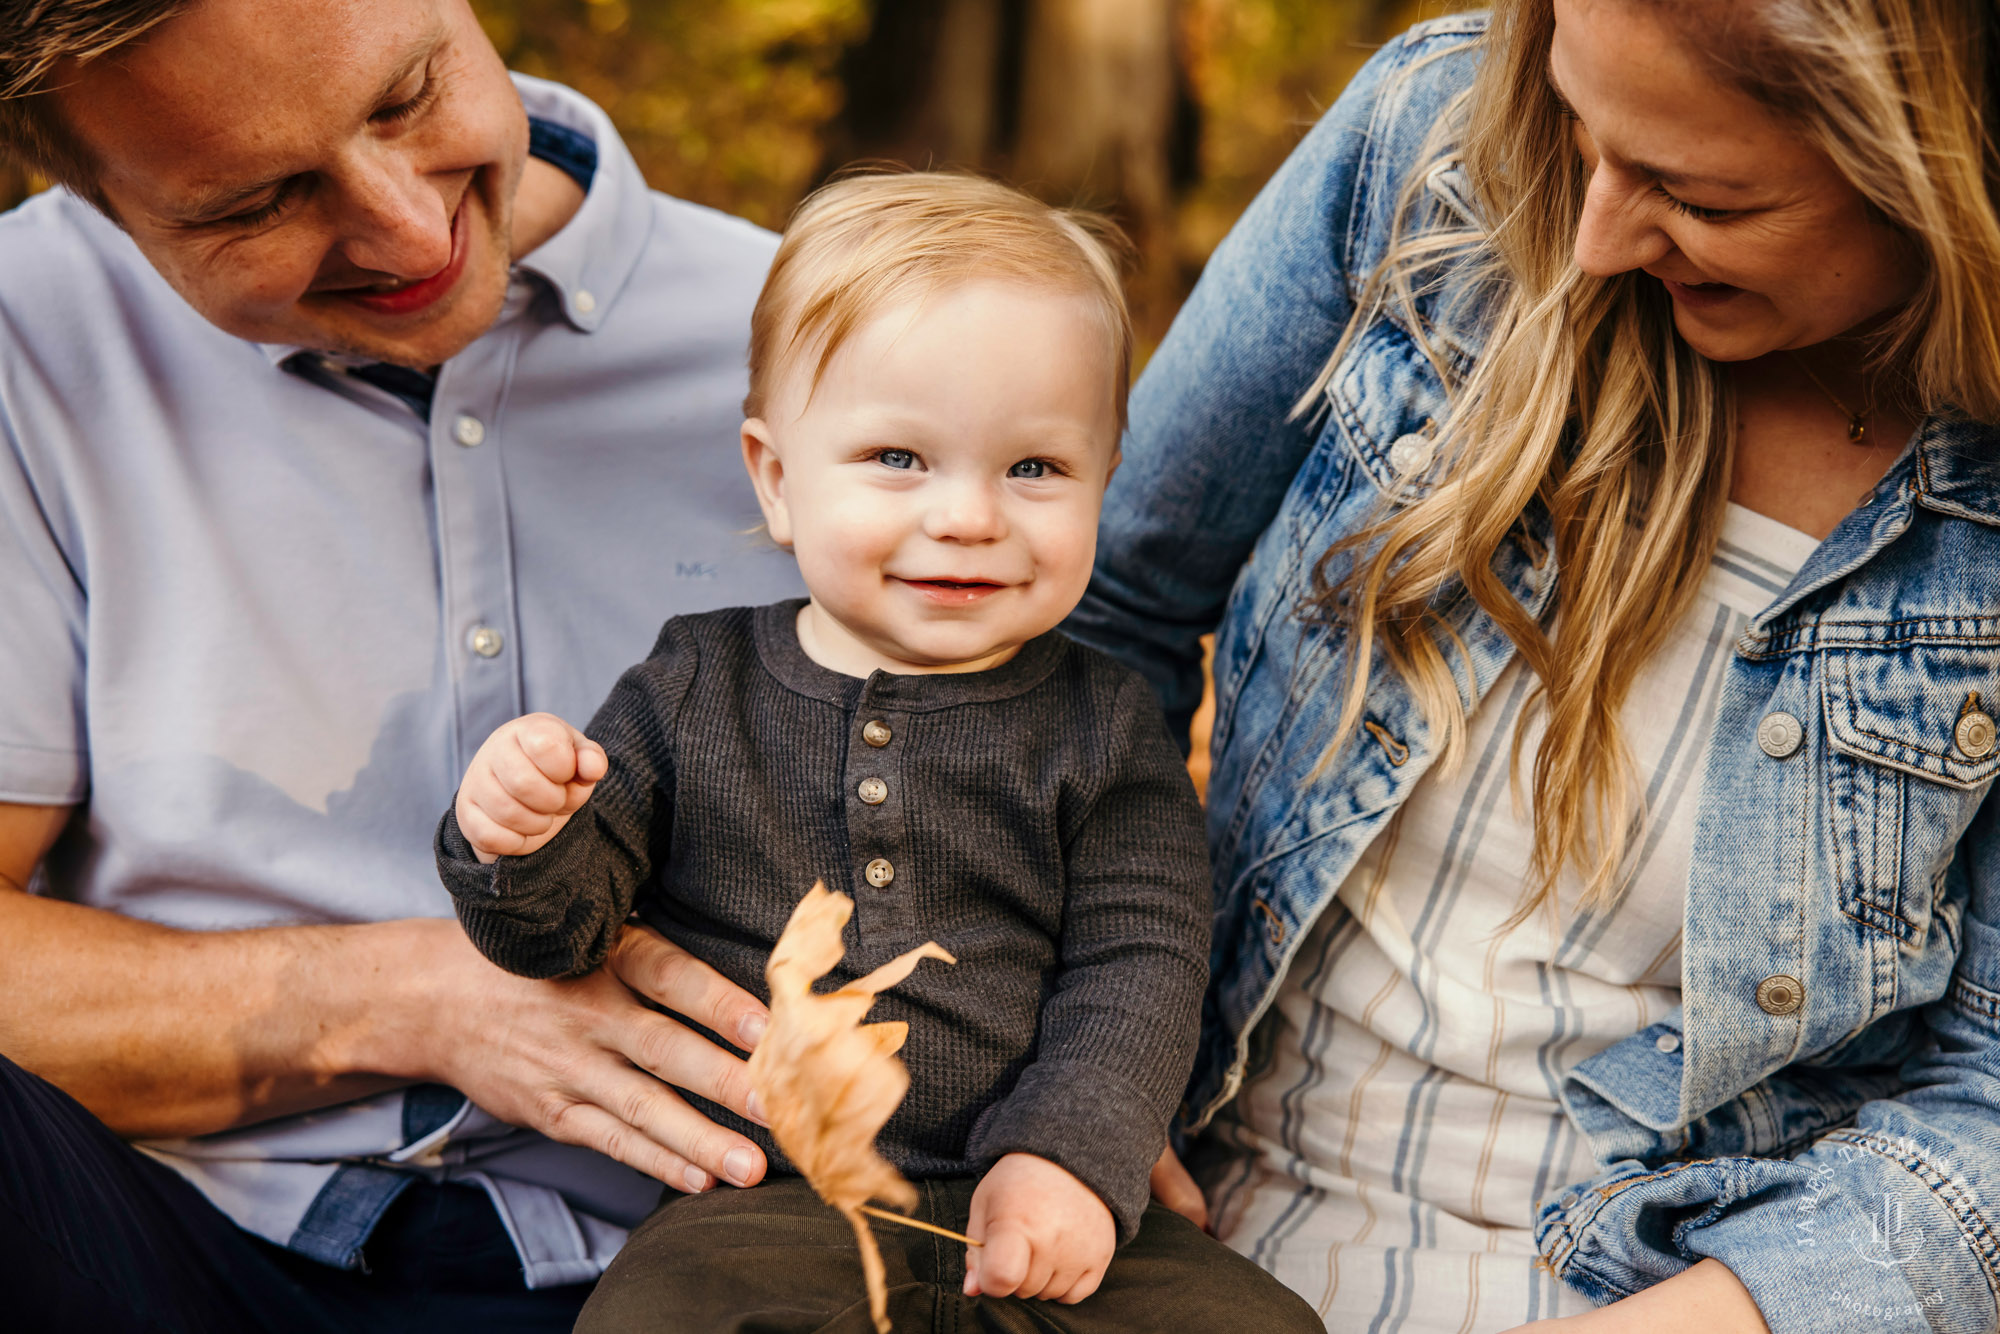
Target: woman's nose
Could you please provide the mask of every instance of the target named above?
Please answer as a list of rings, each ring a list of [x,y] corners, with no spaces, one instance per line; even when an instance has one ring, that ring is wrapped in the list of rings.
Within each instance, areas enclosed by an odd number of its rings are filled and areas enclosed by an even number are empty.
[[[1598,277],[1610,277],[1645,267],[1664,257],[1672,248],[1672,240],[1655,224],[1653,210],[1644,207],[1643,184],[1626,179],[1600,163],[1590,174],[1574,243],[1574,261],[1583,272]]]
[[[345,203],[342,251],[351,265],[399,279],[416,280],[435,274],[449,263],[453,252],[453,219],[437,181],[421,173],[396,154],[362,164],[341,182]]]

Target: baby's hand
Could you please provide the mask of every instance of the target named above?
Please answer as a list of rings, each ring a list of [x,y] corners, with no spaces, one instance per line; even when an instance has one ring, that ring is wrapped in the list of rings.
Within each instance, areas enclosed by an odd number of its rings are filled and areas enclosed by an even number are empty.
[[[510,721],[493,732],[477,751],[461,785],[455,807],[458,826],[482,864],[490,864],[500,856],[523,856],[536,851],[556,835],[609,769],[604,750],[561,719],[548,714],[532,714]]]
[[[1048,1160],[1022,1152],[1003,1156],[980,1182],[972,1202],[967,1235],[985,1245],[967,1250],[966,1296],[1041,1298],[1074,1305],[1096,1292],[1116,1246],[1116,1226],[1110,1210],[1093,1191],[1065,1169]]]

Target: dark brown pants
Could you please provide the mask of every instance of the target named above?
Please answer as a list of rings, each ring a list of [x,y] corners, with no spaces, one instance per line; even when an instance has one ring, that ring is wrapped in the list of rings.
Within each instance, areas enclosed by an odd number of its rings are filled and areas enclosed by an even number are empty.
[[[856,1241],[846,1221],[819,1201],[801,1179],[787,1178],[746,1190],[723,1188],[702,1196],[672,1196],[641,1225],[603,1277],[576,1325],[577,1334],[872,1334]],[[874,1226],[887,1270],[889,1314],[897,1331],[1017,1334],[1201,1334],[1209,1330],[1250,1334],[1323,1334],[1324,1327],[1308,1305],[1263,1271],[1164,1207],[1152,1205],[1135,1240],[1117,1252],[1096,1294],[1073,1306],[1038,1300],[963,1297],[964,1247],[955,1241],[882,1222]],[[966,1227],[975,1180],[920,1181],[917,1218],[961,1231]]]

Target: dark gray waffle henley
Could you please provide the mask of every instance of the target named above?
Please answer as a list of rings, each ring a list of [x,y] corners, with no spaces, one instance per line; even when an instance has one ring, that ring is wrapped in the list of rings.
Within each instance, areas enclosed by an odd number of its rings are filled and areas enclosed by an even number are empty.
[[[956,967],[928,961],[876,1004],[869,1018],[909,1022],[910,1092],[877,1141],[885,1157],[914,1178],[977,1174],[1006,1152],[1032,1152],[1066,1168],[1099,1193],[1129,1240],[1148,1199],[1148,1175],[1191,1068],[1208,956],[1210,880],[1199,804],[1149,686],[1129,669],[1054,632],[1033,640],[1005,665],[980,673],[847,677],[813,663],[798,646],[798,601],[677,618],[666,625],[649,659],[625,673],[586,731],[609,755],[609,774],[565,828],[537,853],[481,867],[448,811],[436,837],[440,870],[471,940],[499,966],[533,977],[575,976],[598,966],[631,912],[750,992],[768,999],[762,968],[795,903],[817,879],[856,900],[832,987],[932,938],[959,958]],[[791,1170],[765,1130],[699,1098],[701,1110],[759,1142],[778,1171]],[[866,869],[879,860],[894,873],[877,887]]]

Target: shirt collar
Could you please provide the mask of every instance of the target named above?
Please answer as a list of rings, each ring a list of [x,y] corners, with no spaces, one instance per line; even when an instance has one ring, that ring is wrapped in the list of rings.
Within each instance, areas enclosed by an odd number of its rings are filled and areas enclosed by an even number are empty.
[[[1961,417],[1946,416],[1932,419],[1921,432],[1915,448],[1915,480],[1920,501],[1926,508],[2000,527],[2000,429]]]
[[[606,113],[582,95],[559,84],[518,73],[511,75],[528,115],[576,131],[597,144],[598,161],[591,185],[575,215],[552,237],[514,265],[518,272],[533,274],[548,285],[565,320],[582,333],[594,333],[617,302],[638,263],[651,228],[652,210],[649,188]],[[299,354],[318,350],[291,344],[265,343],[257,345],[274,367]]]

